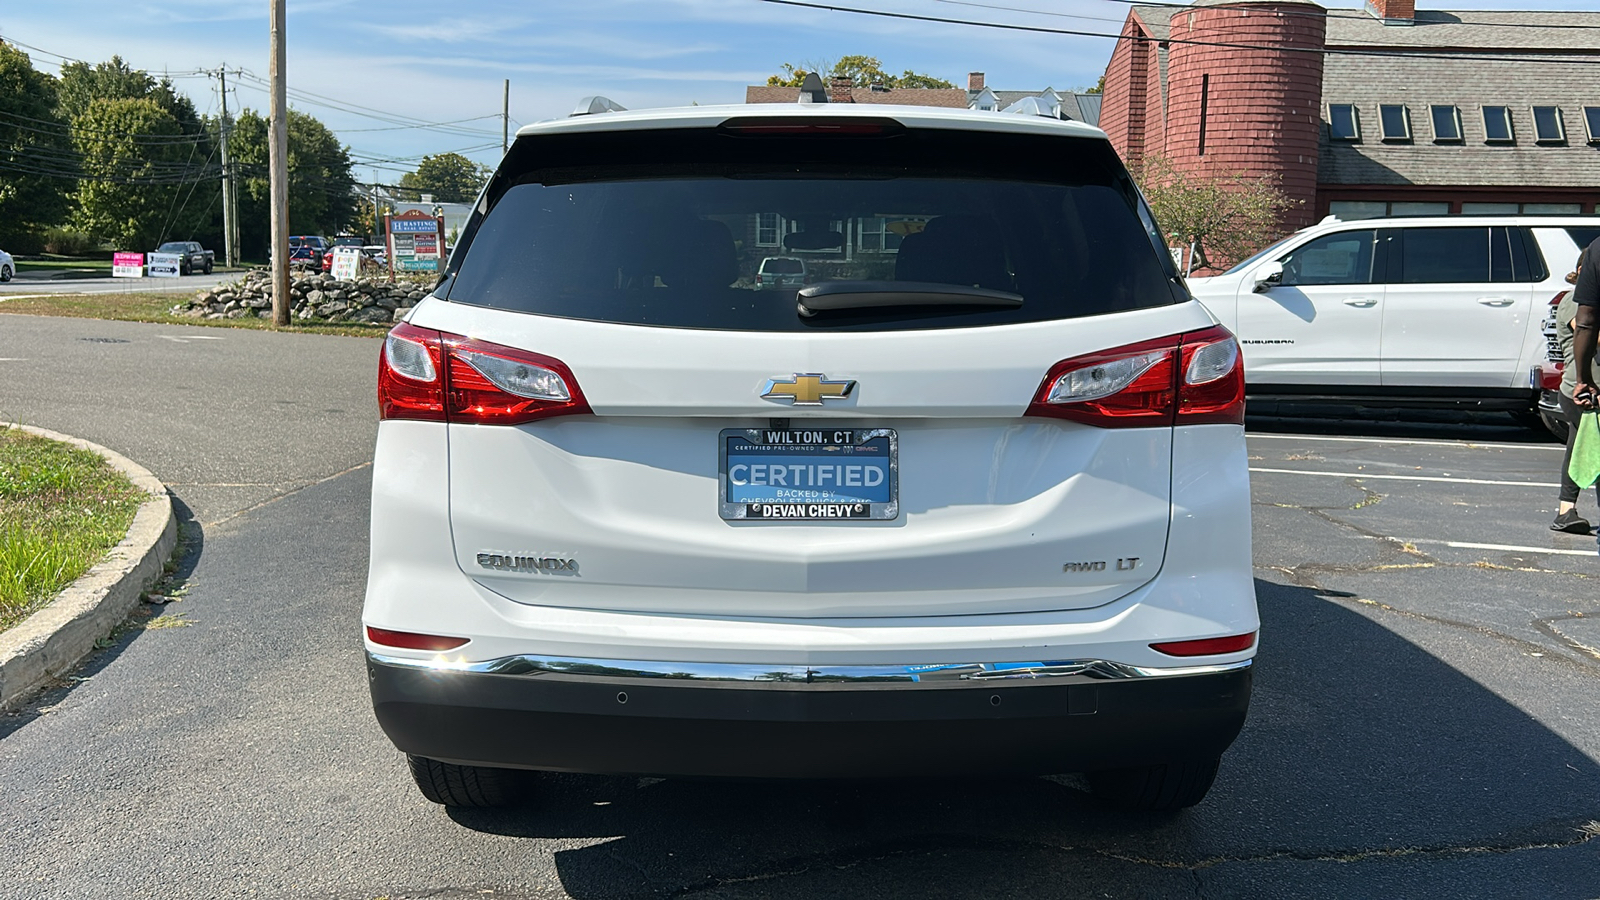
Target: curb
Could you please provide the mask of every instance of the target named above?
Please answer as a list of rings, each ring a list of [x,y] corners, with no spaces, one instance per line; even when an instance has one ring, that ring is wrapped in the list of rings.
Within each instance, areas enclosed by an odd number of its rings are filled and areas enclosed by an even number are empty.
[[[150,496],[138,510],[125,538],[101,561],[64,589],[52,602],[0,636],[0,712],[12,710],[53,679],[71,670],[95,649],[96,642],[110,634],[138,604],[144,591],[156,583],[177,543],[177,525],[167,488],[149,471],[120,454],[93,443],[45,429],[18,425],[25,432],[95,452]]]

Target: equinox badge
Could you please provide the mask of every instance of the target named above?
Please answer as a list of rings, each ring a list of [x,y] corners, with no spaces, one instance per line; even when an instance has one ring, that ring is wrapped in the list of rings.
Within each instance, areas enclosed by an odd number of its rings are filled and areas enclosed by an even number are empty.
[[[790,399],[793,406],[822,406],[824,400],[848,398],[855,388],[856,382],[852,380],[828,381],[825,375],[814,373],[800,374],[796,373],[791,379],[768,379],[761,395],[763,399],[774,400]]]

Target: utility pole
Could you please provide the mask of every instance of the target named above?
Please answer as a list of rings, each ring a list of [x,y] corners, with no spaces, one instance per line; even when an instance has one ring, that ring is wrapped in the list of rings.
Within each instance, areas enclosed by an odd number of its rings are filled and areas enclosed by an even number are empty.
[[[286,0],[270,0],[270,82],[271,86],[269,155],[270,181],[272,310],[274,327],[288,327],[290,321],[287,171],[288,141],[286,91],[286,51],[285,46]]]
[[[504,156],[509,147],[509,79],[504,80],[503,107],[503,124],[502,155]]]
[[[230,268],[238,265],[235,234],[236,211],[233,205],[233,180],[231,173],[229,142],[232,126],[227,105],[226,62],[218,72],[221,102],[220,145],[222,164],[222,205],[225,249],[224,264]]]

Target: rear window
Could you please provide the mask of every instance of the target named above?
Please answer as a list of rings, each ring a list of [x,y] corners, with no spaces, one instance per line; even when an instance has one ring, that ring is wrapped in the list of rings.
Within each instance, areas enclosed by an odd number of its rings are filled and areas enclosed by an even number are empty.
[[[816,136],[736,134],[710,129],[555,135],[520,140],[491,184],[482,211],[469,222],[450,268],[449,301],[560,317],[653,326],[760,331],[921,329],[1030,322],[1096,315],[1170,304],[1186,299],[1155,227],[1115,154],[1104,140],[906,129],[887,122],[884,133]],[[897,284],[948,285],[1021,297],[1020,305],[950,302],[888,306],[867,304],[802,316],[797,310],[797,284],[778,291],[757,283],[756,274],[807,274],[812,290],[845,281],[867,293],[898,291]]]

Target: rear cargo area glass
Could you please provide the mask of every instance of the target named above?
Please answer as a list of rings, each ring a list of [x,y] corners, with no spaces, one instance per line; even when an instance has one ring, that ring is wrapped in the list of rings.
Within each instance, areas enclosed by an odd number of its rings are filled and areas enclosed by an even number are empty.
[[[1106,141],[979,132],[924,132],[887,126],[881,134],[753,136],[709,129],[539,136],[520,140],[495,178],[452,263],[449,301],[564,318],[664,327],[775,332],[929,329],[1058,320],[1166,305],[1186,299],[1135,188]],[[1019,295],[1020,306],[939,304],[857,308],[804,316],[797,312],[796,293],[808,285],[859,283],[868,291],[920,284],[951,285]],[[757,274],[802,273],[777,289],[758,283]]]

